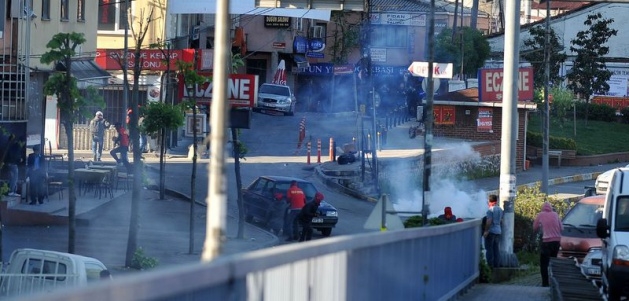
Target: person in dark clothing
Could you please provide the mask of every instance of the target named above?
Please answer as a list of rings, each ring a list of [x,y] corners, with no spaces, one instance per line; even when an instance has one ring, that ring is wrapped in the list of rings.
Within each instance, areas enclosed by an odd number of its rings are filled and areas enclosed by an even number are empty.
[[[300,211],[296,219],[294,219],[300,223],[302,227],[302,231],[299,240],[299,242],[312,240],[311,239],[313,231],[312,226],[312,219],[317,216],[317,212],[320,204],[324,197],[323,193],[317,192],[315,196],[313,201],[307,203]]]
[[[43,200],[45,196],[46,166],[45,160],[40,151],[40,145],[34,145],[33,148],[33,153],[29,154],[27,161],[27,176],[29,179],[29,192],[31,200],[29,204],[34,205],[38,203],[43,205]]]
[[[103,118],[103,113],[99,110],[95,115],[95,116],[90,122],[90,128],[92,135],[92,143],[93,161],[101,161],[105,131],[110,125],[108,121]]]
[[[21,196],[17,193],[17,185],[19,177],[19,165],[23,164],[24,147],[25,143],[23,138],[18,139],[12,134],[9,140],[9,149],[6,155],[5,160],[10,172],[9,191],[8,195],[17,197]]]

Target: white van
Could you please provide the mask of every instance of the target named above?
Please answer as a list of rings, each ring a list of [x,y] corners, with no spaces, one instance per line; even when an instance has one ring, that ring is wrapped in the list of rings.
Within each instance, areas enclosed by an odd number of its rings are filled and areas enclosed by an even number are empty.
[[[9,263],[3,267],[3,271],[0,275],[0,296],[22,296],[40,292],[47,292],[64,287],[83,286],[93,281],[97,281],[101,279],[101,271],[107,270],[104,264],[98,260],[93,258],[72,254],[46,250],[30,249],[17,249],[12,253]],[[103,275],[109,275],[106,271]]]
[[[601,271],[603,288],[610,301],[620,300],[621,296],[629,296],[629,168],[619,168],[614,170],[606,194],[603,214],[596,227],[597,236],[603,240],[602,251]]]

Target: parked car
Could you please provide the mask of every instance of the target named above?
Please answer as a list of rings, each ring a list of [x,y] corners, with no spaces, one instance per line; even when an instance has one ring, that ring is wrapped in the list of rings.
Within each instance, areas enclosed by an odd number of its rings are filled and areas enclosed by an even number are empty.
[[[592,280],[600,281],[601,275],[601,270],[602,252],[601,248],[592,248],[587,254],[584,258],[580,265],[581,272],[587,279]]]
[[[599,194],[605,194],[609,185],[613,171],[616,169],[611,169],[601,174],[596,178],[595,183],[596,193]],[[629,168],[629,165],[626,165],[625,168]]]
[[[559,257],[570,258],[576,258],[580,263],[592,248],[600,248],[602,242],[596,233],[596,223],[602,217],[605,198],[602,194],[583,198],[572,207],[564,217],[562,221],[563,228],[560,246]]]
[[[282,113],[293,117],[296,103],[296,99],[290,87],[285,85],[281,85],[265,83],[260,86],[258,93],[258,99],[254,109],[258,111],[268,111]]]
[[[278,202],[275,198],[276,193],[280,193],[284,195],[282,201],[286,202],[285,196],[292,180],[297,181],[298,185],[304,192],[307,201],[312,201],[315,195],[318,191],[314,184],[306,180],[297,178],[280,176],[261,176],[252,182],[248,187],[243,189],[243,195],[246,221],[251,222],[256,221],[260,223],[264,226],[268,226],[271,216],[279,213],[272,210],[280,210],[279,214],[283,215],[287,207],[284,206],[278,207],[274,205]],[[318,211],[318,216],[312,218],[313,228],[321,232],[323,236],[329,236],[332,230],[338,222],[338,214],[337,209],[325,201],[321,201]]]
[[[30,249],[16,249],[11,255],[9,262],[3,266],[3,270],[0,276],[0,296],[23,297],[30,294],[53,291],[61,288],[84,286],[92,282],[98,281],[102,279],[101,272],[107,269],[103,263],[96,259],[78,255],[48,250]]]

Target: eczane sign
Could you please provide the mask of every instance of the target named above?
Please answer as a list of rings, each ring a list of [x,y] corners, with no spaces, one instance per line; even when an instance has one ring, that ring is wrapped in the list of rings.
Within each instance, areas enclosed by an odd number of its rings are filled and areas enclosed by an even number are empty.
[[[252,107],[257,100],[258,76],[249,74],[230,74],[228,81],[228,99],[231,107]],[[201,85],[194,88],[194,93],[197,103],[210,105],[211,103],[213,92],[213,82],[211,73],[207,73],[199,72],[199,75],[207,77],[208,81]],[[180,78],[179,83],[179,97],[183,100],[192,100],[192,95],[184,85],[184,80]]]
[[[503,68],[484,68],[479,70],[479,101],[502,101],[503,97]],[[519,69],[517,82],[518,90],[518,101],[524,101],[533,100],[534,96],[533,77],[533,67],[524,67]]]

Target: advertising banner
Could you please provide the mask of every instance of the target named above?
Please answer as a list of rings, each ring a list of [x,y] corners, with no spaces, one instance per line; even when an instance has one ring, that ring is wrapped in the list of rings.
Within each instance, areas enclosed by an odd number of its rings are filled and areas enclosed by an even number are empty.
[[[435,124],[446,125],[454,125],[455,123],[455,106],[434,106],[433,112],[434,118],[434,122]]]
[[[479,101],[483,102],[502,101],[503,97],[503,68],[483,68],[479,70]],[[518,86],[518,101],[528,101],[533,100],[534,96],[533,67],[526,67],[524,68],[519,68],[519,74],[517,82]]]
[[[493,113],[491,108],[479,108],[478,112],[477,127],[477,131],[480,132],[487,132],[492,133],[493,131]]]
[[[257,75],[245,74],[230,74],[228,82],[228,96],[229,102],[232,107],[253,107],[257,100],[258,80],[259,80]],[[192,88],[193,91],[190,91],[185,87],[183,78],[180,77],[179,82],[179,89],[178,94],[180,99],[185,100],[191,100],[194,92],[196,103],[211,105],[213,88],[213,80],[212,73],[199,72],[198,74],[207,78],[207,81],[202,85]]]

